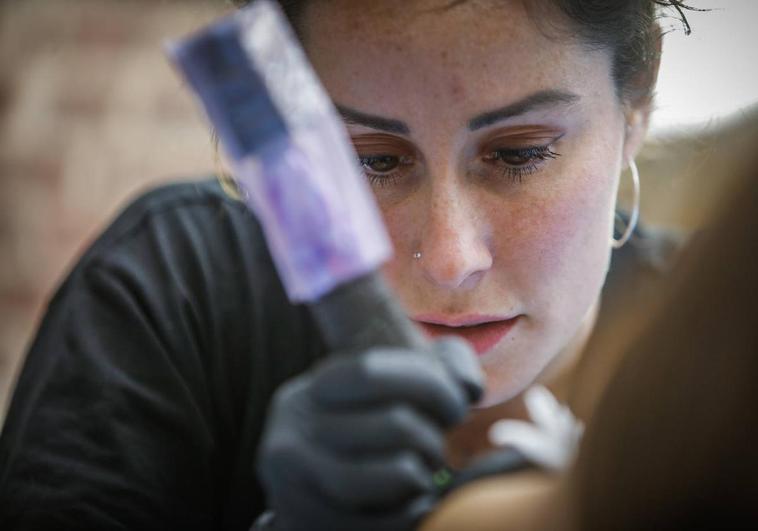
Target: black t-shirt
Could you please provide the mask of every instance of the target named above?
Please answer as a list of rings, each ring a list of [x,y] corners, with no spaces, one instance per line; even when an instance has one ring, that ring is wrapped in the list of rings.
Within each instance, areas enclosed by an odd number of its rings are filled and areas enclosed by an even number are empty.
[[[306,307],[289,304],[265,244],[259,224],[242,203],[228,197],[214,180],[166,186],[143,196],[126,209],[81,259],[51,301],[20,375],[0,440],[0,528],[7,529],[248,529],[265,504],[254,470],[256,452],[270,395],[282,381],[304,370],[325,353],[324,345]],[[639,237],[615,256],[608,286],[625,268],[639,277],[659,271],[661,250]]]

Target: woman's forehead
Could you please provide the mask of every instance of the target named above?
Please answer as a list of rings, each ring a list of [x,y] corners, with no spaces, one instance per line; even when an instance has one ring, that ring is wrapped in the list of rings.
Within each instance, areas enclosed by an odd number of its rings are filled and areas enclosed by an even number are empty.
[[[363,9],[364,2],[321,0],[310,5],[303,14],[303,40],[313,64],[333,98],[341,104],[382,115],[439,115],[442,111],[458,122],[487,110],[503,106],[540,91],[596,92],[603,88],[613,94],[609,54],[601,51],[590,52],[580,44],[550,37],[535,23],[520,1],[470,1],[450,9],[428,9],[441,2],[382,2],[370,3]]]
[[[427,41],[437,34],[456,36],[466,35],[470,41],[490,40],[502,34],[515,34],[522,37],[522,29],[529,33],[537,31],[545,38],[549,32],[554,39],[570,40],[574,37],[573,27],[560,9],[550,0],[303,0],[297,23],[306,40],[328,34],[348,38],[371,34],[377,41],[402,39],[413,40],[420,38]]]
[[[523,30],[537,29],[535,23],[529,18],[524,4],[518,0],[468,0],[456,2],[449,0],[382,0],[374,1],[352,0],[307,0],[299,24],[307,44],[318,42],[326,36],[337,37],[345,41],[394,46],[400,41],[417,46],[426,42],[431,48],[444,37],[460,40],[458,44],[473,43],[490,40],[501,34],[521,34]],[[466,36],[466,43],[459,39]]]

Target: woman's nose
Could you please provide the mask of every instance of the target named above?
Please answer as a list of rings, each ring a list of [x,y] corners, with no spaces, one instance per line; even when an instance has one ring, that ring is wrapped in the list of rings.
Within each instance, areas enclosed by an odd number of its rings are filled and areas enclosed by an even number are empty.
[[[452,190],[447,193],[436,193],[428,203],[424,224],[421,229],[418,247],[421,256],[416,260],[425,278],[436,285],[448,289],[464,289],[474,287],[492,266],[493,258],[488,243],[489,237],[487,224],[481,208],[477,208],[475,201],[468,200],[460,193]]]

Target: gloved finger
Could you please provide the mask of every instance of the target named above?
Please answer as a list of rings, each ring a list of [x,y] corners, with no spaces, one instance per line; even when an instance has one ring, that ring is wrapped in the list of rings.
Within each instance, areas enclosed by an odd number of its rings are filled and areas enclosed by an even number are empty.
[[[484,376],[479,362],[474,351],[466,341],[457,337],[444,337],[433,342],[431,347],[432,353],[439,358],[456,381],[460,383],[466,391],[471,402],[476,404],[482,396],[484,391]]]
[[[455,424],[464,417],[469,408],[468,398],[461,384],[453,378],[440,360],[426,352],[418,352],[401,349],[380,348],[368,351],[359,355],[334,357],[328,360],[318,368],[311,389],[312,398],[325,408],[352,409],[374,407],[393,402],[405,402],[418,409],[445,427]]]
[[[260,478],[265,485],[270,486],[269,491],[274,492],[285,489],[282,485],[287,484],[299,485],[304,479],[303,448],[307,446],[311,425],[310,420],[318,416],[319,412],[308,395],[311,379],[310,375],[305,374],[287,381],[277,389],[272,398],[261,438],[256,461]]]
[[[332,501],[332,505],[349,509],[379,510],[398,506],[422,494],[431,492],[433,488],[432,473],[415,454],[407,451],[361,460],[345,460],[326,452],[311,449],[303,454],[308,462],[304,468],[312,483],[317,483],[322,493]]]
[[[308,460],[304,453],[309,451],[308,442],[303,440],[302,433],[289,427],[278,425],[266,430],[260,444],[256,461],[258,475],[268,494],[273,495],[284,492],[288,492],[291,488],[305,489],[308,475],[306,471]]]
[[[277,441],[267,442],[258,463],[260,477],[269,494],[308,490],[320,492],[336,506],[351,508],[386,508],[396,506],[420,494],[431,491],[433,487],[432,472],[413,452],[405,451],[373,457],[369,459],[346,460],[296,437],[282,437]]]
[[[351,459],[379,454],[386,454],[404,449],[418,454],[430,467],[439,468],[444,464],[445,440],[443,434],[431,420],[404,404],[395,404],[361,412],[323,412],[312,419],[311,434],[317,444],[326,447],[334,454],[350,456]]]

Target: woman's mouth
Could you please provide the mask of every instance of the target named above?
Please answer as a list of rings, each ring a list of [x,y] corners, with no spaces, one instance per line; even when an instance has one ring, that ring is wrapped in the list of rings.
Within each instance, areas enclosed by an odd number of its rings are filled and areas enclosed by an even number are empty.
[[[428,337],[433,338],[452,335],[459,336],[469,343],[478,355],[483,355],[501,341],[511,330],[518,320],[519,316],[507,319],[501,319],[487,318],[475,316],[471,317],[443,319],[415,317],[414,320]]]

